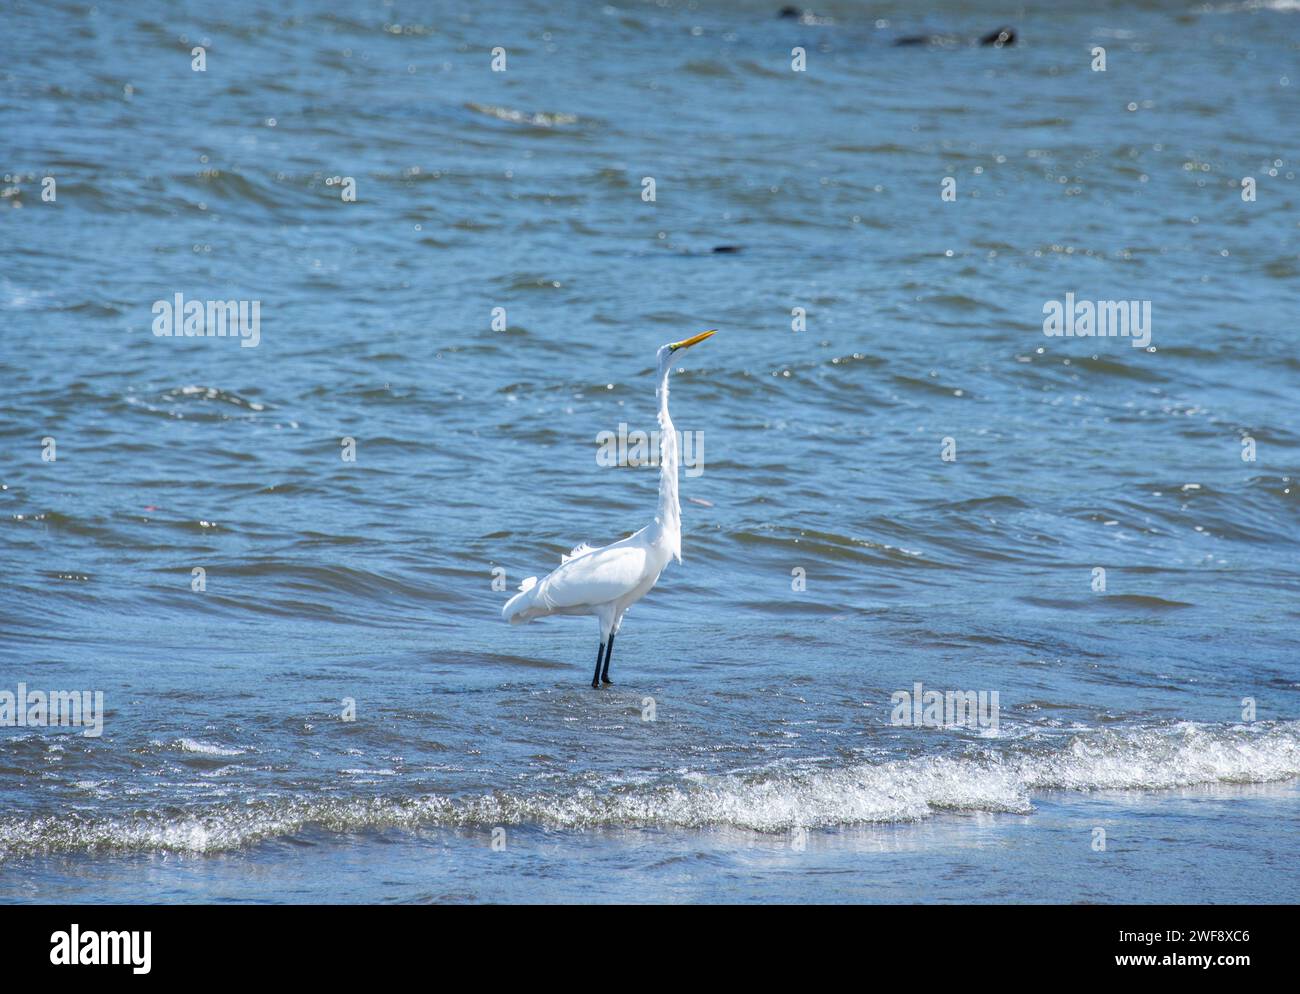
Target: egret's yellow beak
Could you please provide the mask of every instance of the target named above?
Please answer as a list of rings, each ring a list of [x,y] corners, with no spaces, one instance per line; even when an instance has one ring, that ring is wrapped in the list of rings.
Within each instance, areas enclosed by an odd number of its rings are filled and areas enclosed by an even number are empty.
[[[706,331],[684,340],[669,344],[669,349],[674,352],[680,349],[689,347],[699,343],[710,337],[716,333],[716,329]]]

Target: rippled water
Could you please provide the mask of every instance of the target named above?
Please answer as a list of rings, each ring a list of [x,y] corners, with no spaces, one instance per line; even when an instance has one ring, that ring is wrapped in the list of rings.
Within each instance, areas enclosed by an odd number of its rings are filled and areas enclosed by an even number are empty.
[[[104,735],[0,726],[0,897],[18,900],[1296,900],[1300,757],[1297,279],[1296,93],[1300,14],[1293,4],[1067,3],[1010,17],[977,4],[823,4],[804,22],[776,18],[777,3],[674,4],[276,5],[10,4],[0,72],[0,687],[103,691]],[[657,470],[597,464],[599,432],[654,427],[654,349],[714,326],[717,337],[684,355],[671,398],[677,428],[703,434],[703,473],[683,477],[684,559],[626,619],[605,691],[588,688],[597,630],[584,618],[505,627],[494,568],[514,587],[581,541],[615,541],[652,518]],[[1043,305],[1066,297],[1151,301],[1152,343],[1044,336]],[[154,336],[154,301],[259,300],[261,341]],[[999,692],[997,730],[895,726],[891,694],[924,688]],[[975,38],[1003,22],[1018,29],[1014,47],[892,45],[915,32]],[[806,49],[808,72],[789,71],[792,47]]]

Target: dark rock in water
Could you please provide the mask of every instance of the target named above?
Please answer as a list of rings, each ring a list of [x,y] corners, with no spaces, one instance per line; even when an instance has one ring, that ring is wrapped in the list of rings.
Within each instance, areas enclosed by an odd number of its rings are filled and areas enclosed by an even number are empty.
[[[716,246],[711,250],[715,254],[733,254],[741,252],[743,248],[742,246],[732,245],[719,245],[721,246]]]
[[[1016,33],[1014,29],[1009,27],[1001,27],[978,39],[981,46],[991,46],[999,48],[1016,44]]]
[[[797,19],[802,17],[802,13],[799,8],[792,6],[784,6],[778,13],[778,18],[787,19]]]

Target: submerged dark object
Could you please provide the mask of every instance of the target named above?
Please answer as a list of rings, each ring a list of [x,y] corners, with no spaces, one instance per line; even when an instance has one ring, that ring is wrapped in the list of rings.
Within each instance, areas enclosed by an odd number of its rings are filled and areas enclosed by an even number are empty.
[[[896,47],[927,46],[951,48],[962,44],[962,39],[953,34],[917,34],[901,36],[895,39],[892,44]],[[1002,26],[972,41],[977,45],[1000,48],[1016,44],[1017,34],[1013,27]],[[786,5],[778,9],[777,19],[812,20],[817,18],[811,11],[806,11],[794,5]]]
[[[927,46],[951,48],[961,44],[961,39],[956,36],[948,34],[937,35],[912,35],[902,36],[894,40],[893,45],[898,47],[928,45]],[[1002,26],[975,40],[978,45],[999,48],[1014,45],[1017,39],[1015,28]]]
[[[743,251],[743,247],[736,245],[719,245],[721,246],[716,246],[711,250],[715,254],[734,254]]]
[[[1001,27],[978,39],[981,46],[1004,47],[1016,44],[1016,33],[1014,29],[1009,27]]]
[[[894,40],[893,44],[895,47],[916,46],[922,45],[951,47],[957,44],[958,40],[955,36],[947,35],[910,35],[900,37]]]

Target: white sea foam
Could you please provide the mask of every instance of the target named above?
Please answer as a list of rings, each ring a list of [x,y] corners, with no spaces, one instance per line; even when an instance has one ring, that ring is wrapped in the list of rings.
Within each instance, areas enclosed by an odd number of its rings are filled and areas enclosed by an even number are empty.
[[[1187,722],[1157,727],[1094,730],[1064,738],[1055,746],[1042,740],[999,753],[989,746],[963,757],[921,757],[832,768],[810,767],[717,776],[676,772],[664,783],[609,780],[602,789],[561,787],[545,793],[488,795],[460,799],[436,796],[403,799],[295,799],[223,806],[182,814],[146,810],[128,817],[25,817],[0,819],[0,857],[34,852],[112,850],[216,852],[297,833],[311,825],[330,832],[389,827],[472,826],[533,823],[571,829],[644,826],[690,828],[725,826],[767,832],[885,822],[918,821],[943,811],[1032,812],[1031,795],[1040,791],[1159,790],[1197,785],[1276,782],[1300,776],[1300,722],[1259,723],[1248,726],[1209,726]]]
[[[175,743],[176,747],[185,752],[217,756],[235,756],[244,754],[244,749],[225,747],[188,738],[180,738]]]

